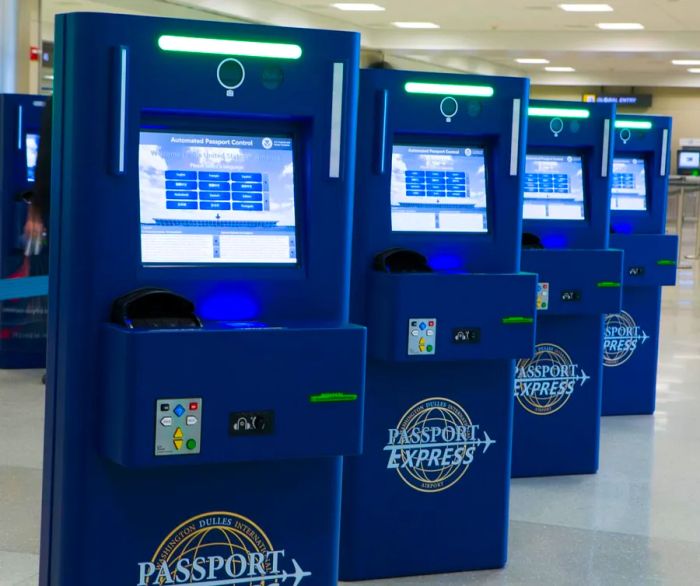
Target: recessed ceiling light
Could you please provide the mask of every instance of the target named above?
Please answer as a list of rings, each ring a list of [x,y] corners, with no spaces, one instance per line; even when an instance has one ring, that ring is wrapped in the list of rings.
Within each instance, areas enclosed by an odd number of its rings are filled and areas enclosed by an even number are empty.
[[[559,4],[559,7],[563,10],[569,12],[612,12],[613,8],[607,4],[602,4],[586,3],[578,4],[566,3],[564,4]]]
[[[700,68],[690,68],[689,67],[688,72],[695,74],[700,74]]]
[[[392,24],[398,28],[409,29],[437,29],[441,27],[434,23],[430,22],[393,22]]]
[[[372,12],[385,11],[385,8],[379,5],[371,3],[336,3],[331,5],[339,10],[348,11],[368,11]]]
[[[551,62],[547,59],[541,58],[519,58],[515,59],[515,61],[521,64],[547,64]]]
[[[598,23],[597,26],[599,29],[606,30],[643,30],[645,26],[640,23]]]
[[[563,10],[569,12],[612,12],[614,8],[607,4],[581,3],[581,4],[564,3],[566,4],[559,4],[559,7]]]
[[[549,72],[556,72],[560,73],[573,72],[575,71],[575,68],[571,67],[565,67],[553,66],[551,67],[545,67],[545,70]]]
[[[696,59],[681,59],[679,60],[673,60],[672,63],[673,65],[684,66],[696,66],[700,65],[700,60]]]

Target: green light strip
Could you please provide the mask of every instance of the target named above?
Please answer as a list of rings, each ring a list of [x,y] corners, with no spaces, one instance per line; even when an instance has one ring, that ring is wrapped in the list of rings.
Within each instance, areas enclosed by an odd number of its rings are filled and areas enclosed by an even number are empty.
[[[450,96],[453,95],[488,98],[494,96],[494,88],[489,86],[465,85],[457,84],[424,83],[420,82],[407,82],[404,87],[407,93],[423,94],[442,95]]]
[[[617,120],[615,123],[615,128],[620,129],[628,129],[647,130],[651,130],[653,126],[652,122],[648,121],[636,120]]]
[[[300,45],[290,44],[259,42],[224,39],[217,39],[168,35],[162,35],[158,40],[158,45],[161,50],[168,51],[190,53],[273,58],[284,59],[299,59],[303,53]]]
[[[676,261],[667,259],[657,260],[657,265],[662,266],[675,266],[677,265]]]
[[[529,317],[515,316],[510,317],[506,317],[502,319],[502,323],[506,325],[515,324],[534,324],[534,319]]]
[[[332,392],[327,393],[322,393],[308,396],[311,403],[325,403],[348,402],[353,402],[358,399],[358,395],[354,393]]]
[[[534,117],[549,117],[587,119],[590,117],[590,111],[586,109],[578,108],[533,107],[528,108],[528,115]]]
[[[607,281],[597,282],[597,287],[602,288],[618,288],[622,287],[620,282]]]

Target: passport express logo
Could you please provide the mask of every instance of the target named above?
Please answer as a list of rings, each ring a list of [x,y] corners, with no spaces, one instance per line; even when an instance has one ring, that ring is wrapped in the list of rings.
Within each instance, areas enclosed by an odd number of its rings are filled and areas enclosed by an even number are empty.
[[[607,314],[605,324],[604,357],[604,365],[607,367],[618,367],[625,363],[633,356],[639,345],[645,343],[649,338],[642,328],[637,325],[633,317],[624,310],[617,314]]]
[[[466,411],[458,404],[448,399],[436,397],[423,400],[410,407],[400,420],[396,428],[388,429],[389,441],[383,449],[389,453],[387,468],[396,470],[403,481],[414,490],[429,493],[444,491],[457,483],[465,474],[472,463],[479,447],[483,448],[484,454],[494,442],[485,430],[479,437],[479,425],[474,425]]]
[[[575,391],[578,386],[583,386],[590,377],[585,372],[579,365],[575,364],[567,352],[559,346],[547,343],[536,345],[534,357],[528,359],[520,360],[516,365],[515,395],[521,406],[527,411],[536,415],[550,415],[563,408]]]
[[[275,549],[262,529],[249,519],[237,514],[228,512],[210,512],[189,519],[172,531],[159,546],[151,561],[138,563],[139,586],[158,586],[184,584],[204,586],[277,586],[287,583],[291,586],[297,586],[312,573],[303,571],[296,560],[292,559],[290,564],[285,558],[285,550]]]

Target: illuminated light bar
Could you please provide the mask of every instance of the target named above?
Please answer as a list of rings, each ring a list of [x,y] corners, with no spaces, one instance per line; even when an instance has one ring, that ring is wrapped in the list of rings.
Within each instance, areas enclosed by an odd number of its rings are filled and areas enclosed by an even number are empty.
[[[453,95],[488,98],[494,95],[494,87],[486,86],[452,84],[428,83],[414,82],[408,82],[404,85],[406,93],[441,95]]]
[[[165,51],[233,56],[242,56],[287,59],[299,59],[303,53],[300,46],[293,44],[273,43],[223,39],[163,35],[158,40],[158,47]]]
[[[586,109],[545,107],[530,107],[528,111],[528,116],[539,117],[548,117],[569,118],[586,119],[590,117],[590,111]]]
[[[620,129],[651,130],[653,126],[652,122],[648,121],[634,120],[617,120],[615,123],[615,128]]]

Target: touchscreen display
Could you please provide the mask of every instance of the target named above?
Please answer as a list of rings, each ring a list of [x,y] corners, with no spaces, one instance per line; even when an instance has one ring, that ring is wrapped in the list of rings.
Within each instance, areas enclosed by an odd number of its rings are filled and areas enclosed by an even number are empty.
[[[583,165],[582,157],[573,155],[551,155],[529,154],[526,159],[526,172],[524,180],[524,206],[523,219],[528,220],[585,220]]]
[[[143,264],[207,264],[211,263],[252,264],[293,264],[297,262],[297,247],[293,141],[291,137],[178,133],[158,131],[141,131],[140,136],[139,164],[140,198],[141,254]]]
[[[645,162],[642,158],[615,158],[613,164],[613,171],[611,195],[611,209],[623,211],[646,211],[647,205]]]
[[[488,232],[485,152],[483,148],[444,146],[394,145],[392,156],[391,201],[391,222],[393,231],[410,232],[440,232],[481,233]]]

